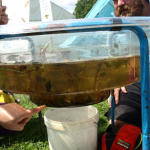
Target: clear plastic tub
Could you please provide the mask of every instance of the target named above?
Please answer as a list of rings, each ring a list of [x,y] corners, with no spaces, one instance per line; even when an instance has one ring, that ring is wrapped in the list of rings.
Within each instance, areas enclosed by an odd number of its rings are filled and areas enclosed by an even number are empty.
[[[140,42],[135,32],[122,29],[127,26],[131,27],[140,25],[146,32],[149,39],[149,29],[150,21],[149,17],[137,17],[127,18],[123,18],[108,18],[86,19],[63,20],[59,21],[33,23],[18,25],[5,25],[0,27],[0,87],[11,92],[26,94],[30,95],[32,101],[38,105],[45,104],[48,106],[62,107],[67,106],[80,106],[98,103],[108,98],[110,89],[131,84],[140,80]]]

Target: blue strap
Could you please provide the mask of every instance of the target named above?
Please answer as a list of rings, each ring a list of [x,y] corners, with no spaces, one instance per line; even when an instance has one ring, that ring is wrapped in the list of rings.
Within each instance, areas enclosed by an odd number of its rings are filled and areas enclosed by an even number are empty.
[[[113,96],[111,96],[111,124],[114,125],[114,113],[115,101],[115,97]]]

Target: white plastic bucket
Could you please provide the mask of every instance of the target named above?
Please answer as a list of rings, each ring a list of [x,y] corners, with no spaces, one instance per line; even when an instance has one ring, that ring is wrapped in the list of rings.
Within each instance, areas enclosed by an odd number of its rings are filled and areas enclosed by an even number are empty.
[[[95,107],[91,106],[85,106],[85,107],[65,108],[52,108],[46,111],[46,112],[44,116],[44,121],[47,128],[48,139],[50,148],[50,150],[96,150],[97,148],[97,135],[99,115],[98,111]]]

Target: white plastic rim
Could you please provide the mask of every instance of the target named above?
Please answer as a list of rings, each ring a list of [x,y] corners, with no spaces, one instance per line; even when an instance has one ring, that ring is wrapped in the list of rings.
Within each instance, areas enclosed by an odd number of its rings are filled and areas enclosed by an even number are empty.
[[[96,107],[90,105],[90,106],[79,107],[69,108],[51,108],[45,112],[44,119],[44,120],[46,127],[55,130],[65,131],[68,130],[78,130],[83,128],[84,129],[94,125],[97,125],[99,120],[99,114],[97,109],[96,108]]]

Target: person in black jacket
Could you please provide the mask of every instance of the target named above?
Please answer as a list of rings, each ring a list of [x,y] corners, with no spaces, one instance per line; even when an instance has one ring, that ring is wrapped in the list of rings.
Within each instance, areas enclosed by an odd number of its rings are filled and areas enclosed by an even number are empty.
[[[115,119],[114,121],[115,125],[120,126],[121,126],[127,123],[130,124],[135,124],[140,120],[141,116],[141,83],[139,82],[135,82],[137,83],[128,86],[114,89],[115,103]],[[123,17],[142,16],[149,16],[150,14],[150,7],[149,0],[113,0],[115,13],[116,17]],[[111,108],[110,110],[111,105],[111,101],[110,96],[108,100],[109,108],[109,109],[106,115],[108,118],[110,125],[111,123]]]

